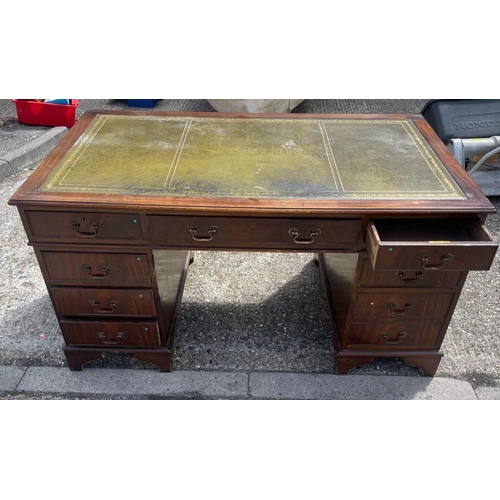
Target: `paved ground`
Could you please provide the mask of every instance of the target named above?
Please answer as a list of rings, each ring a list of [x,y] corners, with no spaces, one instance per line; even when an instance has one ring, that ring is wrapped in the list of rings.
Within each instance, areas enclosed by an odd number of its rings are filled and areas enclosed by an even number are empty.
[[[64,128],[30,127],[8,122],[0,128],[0,228],[2,235],[0,263],[5,274],[0,289],[0,394],[4,399],[137,398],[160,398],[407,399],[500,399],[500,343],[498,333],[500,321],[499,287],[500,261],[498,255],[490,272],[470,273],[443,346],[445,356],[434,378],[420,377],[418,370],[406,366],[399,360],[377,360],[372,365],[357,369],[351,376],[335,377],[328,315],[318,270],[309,254],[226,253],[198,252],[188,276],[175,344],[175,373],[159,374],[151,366],[140,363],[126,355],[107,354],[80,373],[69,372],[61,348],[61,335],[31,248],[26,246],[26,238],[15,209],[5,203],[65,132]],[[418,113],[427,100],[306,100],[294,112],[347,113]],[[162,100],[154,109],[211,111],[210,105],[205,100]],[[82,100],[77,115],[89,109],[125,109],[127,102],[116,100]],[[500,241],[500,219],[495,215],[488,218],[487,226],[496,240]],[[0,117],[16,116],[14,105],[8,100],[0,100]],[[500,198],[490,198],[494,205],[500,208]]]

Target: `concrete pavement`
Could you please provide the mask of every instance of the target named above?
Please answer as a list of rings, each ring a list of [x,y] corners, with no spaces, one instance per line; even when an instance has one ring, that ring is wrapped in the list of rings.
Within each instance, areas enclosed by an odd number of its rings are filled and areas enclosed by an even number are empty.
[[[0,392],[55,395],[62,399],[93,398],[185,399],[259,399],[282,400],[459,400],[496,399],[496,391],[474,390],[469,382],[447,378],[384,376],[359,375],[355,376],[338,376],[329,374],[258,372],[175,371],[165,374],[147,370],[84,369],[80,372],[70,372],[67,368],[0,366]]]

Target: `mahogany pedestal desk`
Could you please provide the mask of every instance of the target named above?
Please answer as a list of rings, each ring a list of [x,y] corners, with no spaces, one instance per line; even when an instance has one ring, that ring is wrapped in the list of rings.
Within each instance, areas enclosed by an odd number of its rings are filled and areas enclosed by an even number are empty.
[[[233,114],[93,111],[83,116],[12,198],[9,203],[17,206],[30,243],[34,247],[65,341],[64,351],[71,370],[81,370],[83,365],[109,351],[127,352],[166,371],[172,370],[172,347],[176,320],[192,250],[310,252],[318,257],[331,317],[337,373],[343,374],[378,357],[397,357],[433,376],[442,356],[440,347],[469,270],[488,270],[498,247],[482,224],[494,208],[421,116],[375,115],[239,115]]]

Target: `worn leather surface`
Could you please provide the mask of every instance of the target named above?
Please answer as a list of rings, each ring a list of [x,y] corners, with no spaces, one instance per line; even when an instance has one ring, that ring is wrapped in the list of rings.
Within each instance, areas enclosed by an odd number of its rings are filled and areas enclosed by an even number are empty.
[[[332,198],[387,199],[465,199],[464,195],[412,122],[406,119],[326,119],[246,118],[98,115],[43,185],[41,191],[125,194],[143,194],[199,197],[328,199]]]

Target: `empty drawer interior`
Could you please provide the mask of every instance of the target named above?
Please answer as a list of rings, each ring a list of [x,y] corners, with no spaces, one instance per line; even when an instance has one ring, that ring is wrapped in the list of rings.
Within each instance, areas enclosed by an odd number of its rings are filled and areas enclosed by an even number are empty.
[[[448,219],[377,219],[373,221],[379,236],[381,242],[428,242],[432,243],[439,242],[447,243],[460,242],[491,242],[491,238],[482,225],[479,219]]]

